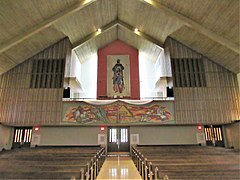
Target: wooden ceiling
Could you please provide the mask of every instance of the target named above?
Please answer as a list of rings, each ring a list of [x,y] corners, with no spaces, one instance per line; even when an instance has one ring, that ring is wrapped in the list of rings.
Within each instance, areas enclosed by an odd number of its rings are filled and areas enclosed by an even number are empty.
[[[138,49],[142,53],[146,55],[145,57],[154,62],[162,49],[158,47],[163,45],[165,40],[169,36],[190,47],[208,57],[217,63],[236,73],[240,73],[239,52],[239,46],[240,42],[239,37],[239,0],[183,0],[179,1],[167,0],[21,0],[0,0],[0,75],[56,42],[65,37],[69,38],[75,49],[81,62],[88,60],[97,50],[118,39]],[[138,34],[133,32],[135,26],[141,31]],[[101,33],[95,33],[100,26],[104,31]]]

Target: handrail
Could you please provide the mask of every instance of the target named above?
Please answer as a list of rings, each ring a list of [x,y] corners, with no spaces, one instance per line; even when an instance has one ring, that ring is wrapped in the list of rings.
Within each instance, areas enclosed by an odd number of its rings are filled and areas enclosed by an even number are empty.
[[[133,161],[135,164],[140,174],[144,180],[156,180],[160,179],[159,175],[159,171],[158,167],[155,167],[153,170],[152,163],[153,162],[148,161],[147,158],[145,158],[143,154],[133,146],[132,147],[132,155]],[[169,177],[166,175],[164,175],[163,180],[169,180]]]
[[[80,178],[83,179],[84,179],[84,169],[82,167],[80,170]]]
[[[103,147],[103,149],[102,147],[92,159],[91,157],[91,159],[86,165],[86,169],[85,171],[82,167],[80,170],[80,179],[83,180],[91,180],[96,179],[97,176],[99,172],[101,167],[102,167],[103,163],[105,160],[104,154],[106,151],[105,152],[105,147]]]
[[[166,174],[163,178],[163,180],[169,180],[169,178]]]
[[[158,180],[158,167],[156,167],[154,171],[154,176],[155,180]]]

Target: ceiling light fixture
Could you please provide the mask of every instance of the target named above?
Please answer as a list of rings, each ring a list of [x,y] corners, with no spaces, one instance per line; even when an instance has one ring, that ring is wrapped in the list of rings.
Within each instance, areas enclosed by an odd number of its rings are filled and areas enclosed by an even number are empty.
[[[135,28],[134,31],[136,33],[139,31],[138,28]]]
[[[99,28],[97,30],[100,34],[102,30]]]

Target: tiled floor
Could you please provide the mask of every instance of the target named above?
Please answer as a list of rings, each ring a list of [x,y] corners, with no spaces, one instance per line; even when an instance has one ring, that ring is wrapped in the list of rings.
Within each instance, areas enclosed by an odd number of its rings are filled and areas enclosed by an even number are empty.
[[[102,168],[97,178],[97,180],[110,179],[126,179],[130,180],[133,179],[137,179],[141,180],[141,177],[135,166],[133,162],[129,156],[111,156],[113,157],[108,157],[104,163]]]

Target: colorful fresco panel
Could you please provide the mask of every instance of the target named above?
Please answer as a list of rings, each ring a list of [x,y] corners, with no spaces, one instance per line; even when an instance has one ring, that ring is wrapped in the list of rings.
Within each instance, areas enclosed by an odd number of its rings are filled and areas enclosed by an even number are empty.
[[[83,102],[79,102],[73,106],[70,104],[65,105],[65,110],[63,116],[63,123],[89,124],[132,124],[161,123],[174,120],[172,111],[171,113],[172,108],[167,107],[167,106],[160,102],[152,102],[147,104],[141,105],[134,105],[119,101],[117,102],[105,105],[94,105]]]

